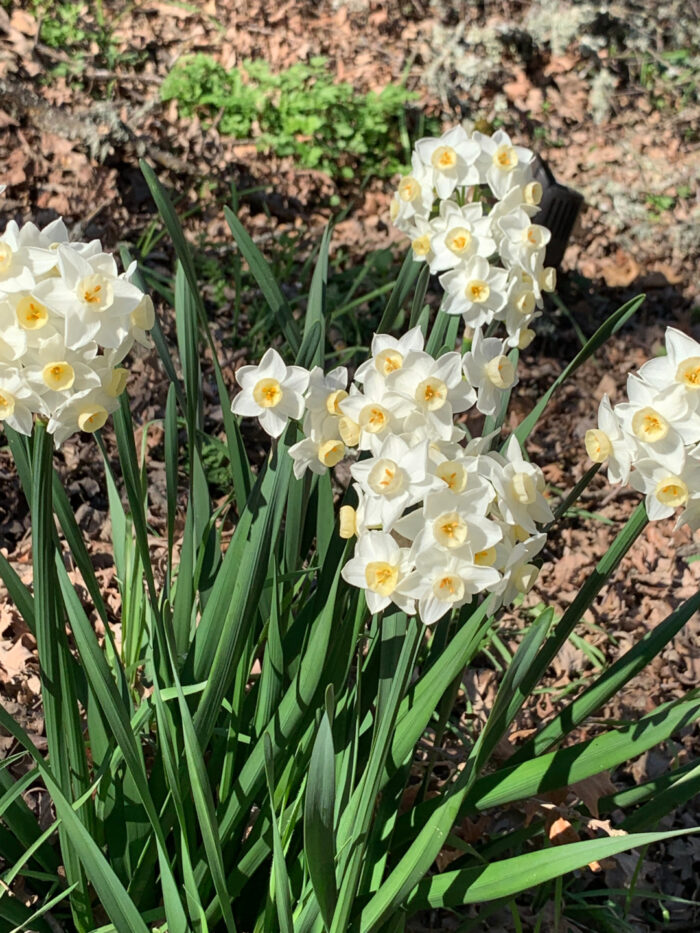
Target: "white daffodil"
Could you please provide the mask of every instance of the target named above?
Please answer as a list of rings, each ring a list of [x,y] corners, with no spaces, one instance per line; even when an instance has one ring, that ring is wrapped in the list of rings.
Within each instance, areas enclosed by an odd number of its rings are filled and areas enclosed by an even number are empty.
[[[325,474],[328,468],[336,466],[346,455],[346,446],[340,438],[331,438],[324,440],[311,434],[289,448],[289,454],[294,462],[293,467],[294,475],[299,479],[308,470],[319,475]]]
[[[40,344],[51,336],[55,336],[62,340],[64,328],[62,318],[41,302],[29,292],[15,292],[7,299],[14,312],[14,319],[12,323],[13,333],[18,329],[22,332],[25,350]],[[6,341],[10,338],[5,336]]]
[[[496,250],[496,243],[491,234],[490,217],[483,217],[483,206],[481,202],[468,204],[460,208],[455,202],[443,201],[440,207],[441,228],[432,236],[432,258],[429,262],[431,274],[452,269],[476,255],[488,259]]]
[[[519,265],[529,270],[532,264],[532,258],[535,253],[538,259],[544,256],[544,251],[551,238],[551,232],[544,226],[532,223],[531,219],[524,210],[508,213],[498,221],[503,236],[499,244],[499,251],[506,265],[511,266]]]
[[[525,185],[532,181],[531,164],[534,157],[530,150],[512,144],[507,132],[499,129],[490,137],[478,132],[473,132],[473,139],[479,144],[480,152],[475,163],[479,172],[479,182],[488,184],[495,196],[501,200],[513,187]]]
[[[342,414],[339,407],[339,403],[348,396],[347,388],[348,382],[348,372],[346,367],[337,367],[325,375],[320,366],[316,366],[310,371],[308,386],[305,397],[305,405],[307,411],[320,416],[334,415],[338,417]]]
[[[516,435],[511,435],[505,450],[504,464],[501,469],[495,469],[491,478],[498,497],[498,508],[502,517],[512,525],[517,525],[531,533],[535,533],[537,529],[536,523],[543,524],[553,521],[553,514],[543,495],[545,487],[545,480],[540,468],[524,459]]]
[[[537,181],[532,181],[526,184],[518,184],[511,188],[504,197],[496,202],[489,212],[488,219],[491,225],[491,233],[499,247],[505,235],[500,225],[501,221],[508,215],[522,211],[530,218],[538,212],[542,194],[542,187]]]
[[[390,209],[391,222],[399,229],[406,232],[411,225],[415,223],[416,218],[428,219],[432,208],[435,196],[432,181],[432,169],[425,167],[415,151],[412,156],[412,166],[411,173],[401,179],[392,199]]]
[[[675,385],[685,398],[688,405],[696,410],[700,405],[700,344],[687,335],[670,326],[665,333],[666,355],[649,360],[640,369],[637,376],[658,392]]]
[[[504,352],[506,348],[504,341],[494,338],[482,338],[480,332],[476,331],[471,350],[463,358],[463,370],[468,381],[478,392],[476,406],[479,411],[487,415],[495,415],[500,406],[502,395],[516,384],[518,379],[514,364]]]
[[[25,244],[26,235],[23,235],[15,221],[9,221],[0,239],[0,296],[22,291],[30,290],[34,284],[34,277],[29,266],[29,258],[27,248]]]
[[[358,366],[354,378],[355,382],[362,385],[366,375],[369,371],[374,370],[385,378],[403,366],[404,359],[409,352],[416,351],[422,351],[424,347],[424,337],[420,327],[416,325],[399,338],[386,334],[374,334],[371,345],[371,353],[370,358]]]
[[[450,491],[439,491],[426,495],[422,510],[416,510],[398,521],[394,527],[395,531],[413,542],[413,554],[436,548],[446,550],[470,562],[475,562],[475,555],[493,548],[502,536],[502,531],[498,524],[486,517],[491,501],[483,497],[479,489],[473,489],[455,497]]]
[[[497,597],[490,607],[493,613],[501,606],[509,606],[518,595],[527,593],[534,585],[539,575],[539,569],[532,561],[543,548],[546,542],[546,534],[539,533],[514,544],[502,569],[502,578],[491,590]]]
[[[657,520],[670,517],[677,508],[688,507],[691,499],[700,499],[700,461],[689,455],[682,469],[675,473],[670,472],[667,467],[652,459],[641,459],[635,462],[629,481],[632,487],[645,494],[645,506],[649,520]]]
[[[403,396],[389,389],[383,376],[374,368],[364,372],[363,391],[351,392],[348,397],[338,403],[343,416],[350,420],[350,425],[356,425],[359,432],[358,446],[360,450],[370,450],[376,453],[387,436],[400,433],[403,419],[411,413],[415,406]],[[343,422],[341,417],[341,438]]]
[[[129,336],[124,340],[125,345],[129,345],[129,338],[131,338],[140,345],[148,349],[153,346],[153,341],[149,333],[155,324],[155,311],[153,301],[150,295],[144,293],[139,303],[129,316]]]
[[[406,232],[410,239],[414,261],[428,263],[432,272],[434,259],[434,249],[433,244],[436,237],[441,231],[443,227],[442,219],[438,217],[430,220],[424,218],[416,217],[413,224]]]
[[[383,442],[374,457],[359,461],[352,465],[350,471],[353,478],[360,484],[366,497],[366,509],[381,523],[384,530],[389,531],[405,509],[422,500],[429,490],[439,488],[440,481],[429,472],[428,441],[412,448],[399,436],[392,434]]]
[[[307,370],[297,366],[287,366],[274,348],[269,348],[263,356],[259,365],[249,365],[241,367],[235,374],[241,390],[232,402],[231,410],[234,414],[246,417],[257,417],[264,431],[273,437],[280,437],[289,419],[301,420],[304,410],[303,394],[308,386],[309,374]]]
[[[414,403],[434,432],[435,436],[449,441],[454,431],[454,414],[465,411],[474,404],[476,393],[463,377],[461,366],[461,355],[457,352],[447,353],[437,359],[422,351],[412,351],[405,357],[404,366],[387,376],[387,388],[402,395]]]
[[[79,431],[93,433],[103,427],[109,416],[117,409],[119,404],[116,396],[100,387],[85,389],[73,395],[51,413],[46,431],[53,436],[55,446],[59,447],[66,439]]]
[[[73,396],[101,385],[101,380],[95,366],[98,348],[95,343],[86,344],[78,351],[67,348],[60,335],[54,334],[30,350],[24,358],[26,379],[41,400],[42,413],[49,415]]]
[[[464,129],[459,125],[447,131],[440,137],[427,137],[418,141],[415,150],[423,164],[431,173],[432,185],[440,199],[450,198],[455,189],[479,183],[479,173],[475,165],[476,160],[482,151],[479,144],[469,137]]]
[[[0,422],[7,424],[16,431],[25,435],[31,435],[33,423],[33,413],[40,409],[40,400],[19,369],[6,366],[1,366],[0,371]]]
[[[628,402],[616,405],[614,410],[621,422],[624,431],[634,437],[638,445],[641,458],[653,459],[667,467],[671,473],[679,473],[685,461],[685,445],[700,441],[700,415],[691,408],[684,393],[679,393],[675,385],[657,391],[649,386],[636,374],[631,374],[627,381]]]
[[[346,456],[347,448],[339,434],[339,417],[335,414],[329,414],[326,409],[307,411],[304,417],[303,428],[304,438],[289,449],[289,453],[294,462],[294,474],[299,479],[308,469],[319,475],[325,474],[328,468],[334,467]],[[318,373],[316,374],[317,385],[319,380]],[[331,399],[331,394],[327,394],[327,398]]]
[[[635,438],[623,431],[620,421],[612,407],[607,393],[601,400],[598,412],[598,427],[587,431],[585,437],[586,450],[590,459],[597,464],[607,462],[608,480],[611,484],[627,483],[629,476],[632,462],[639,457],[639,448]]]
[[[472,494],[486,505],[490,505],[495,497],[495,491],[489,479],[490,471],[490,460],[479,451],[470,450],[474,441],[468,444],[466,450],[460,446],[451,458],[443,459],[432,465],[433,472],[441,480],[443,485],[439,487],[439,491],[458,497],[466,493]],[[482,441],[480,437],[475,441]]]
[[[417,569],[408,576],[402,585],[402,591],[408,596],[414,597],[418,602],[418,611],[421,621],[427,625],[435,623],[449,611],[460,607],[473,598],[476,594],[496,585],[500,579],[500,574],[493,567],[481,566],[451,554],[446,550],[430,549],[413,554]]]
[[[58,250],[59,277],[51,277],[38,283],[32,291],[33,297],[64,319],[64,341],[69,348],[76,349],[94,340],[101,346],[112,349],[120,346],[128,336],[130,327],[130,316],[143,300],[143,294],[136,286],[117,274],[117,268],[113,257],[103,253],[85,257],[66,245],[59,245]]]
[[[540,314],[537,310],[537,303],[534,292],[527,284],[522,282],[520,276],[512,276],[509,272],[509,282],[506,305],[495,315],[495,319],[504,322],[508,335],[505,345],[512,348],[517,347],[521,348],[522,335],[530,330],[530,326]]]
[[[339,511],[339,536],[344,539],[355,537],[359,538],[369,531],[381,531],[381,522],[377,521],[375,515],[369,515],[366,507],[367,498],[360,484],[353,483],[352,488],[357,500],[356,506],[342,505]]]
[[[20,360],[27,351],[27,331],[19,326],[15,312],[13,301],[8,298],[0,298],[0,362],[14,362]]]
[[[442,308],[447,314],[461,314],[468,327],[479,328],[491,322],[496,314],[505,306],[507,298],[508,275],[505,270],[494,267],[482,256],[474,256],[440,276],[439,280],[446,293]]]
[[[56,275],[58,270],[58,250],[61,245],[69,247],[72,252],[77,253],[86,258],[103,254],[102,246],[98,238],[88,242],[71,241],[68,231],[63,219],[59,217],[40,230],[32,225],[24,225],[28,227],[33,227],[26,239],[26,243],[29,259],[29,265],[37,281],[52,275]]]
[[[399,547],[391,535],[380,531],[370,531],[361,535],[357,541],[353,557],[341,570],[341,575],[349,584],[364,590],[368,607],[373,614],[380,612],[393,602],[403,611],[412,616],[415,612],[415,600],[403,592],[403,584],[412,569],[409,549]]]

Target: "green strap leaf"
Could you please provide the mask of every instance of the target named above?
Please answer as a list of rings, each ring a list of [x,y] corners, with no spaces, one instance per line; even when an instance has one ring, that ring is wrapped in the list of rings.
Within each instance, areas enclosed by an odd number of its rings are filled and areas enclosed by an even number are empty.
[[[638,673],[649,664],[683,627],[695,612],[700,610],[700,593],[696,593],[650,631],[609,668],[589,687],[550,722],[519,748],[512,761],[523,761],[549,749],[605,703]]]
[[[271,740],[269,734],[265,733],[263,738],[265,770],[270,807],[273,841],[272,888],[274,892],[274,902],[276,907],[280,933],[294,933],[294,928],[289,881],[277,816],[274,804],[275,797],[274,758]]]
[[[414,261],[412,250],[408,249],[404,261],[380,321],[377,327],[377,332],[386,333],[395,325],[407,298],[421,270],[421,264]]]
[[[644,833],[593,839],[549,848],[492,863],[483,867],[446,872],[423,880],[408,899],[407,906],[410,913],[432,908],[456,907],[474,903],[481,903],[505,897],[509,897],[597,861],[627,851],[698,831],[697,829]],[[375,923],[366,922],[363,912],[362,933],[372,933],[379,928]]]
[[[26,733],[0,705],[0,723],[33,758],[49,793],[64,831],[68,836],[103,907],[118,933],[150,933],[148,928],[135,905],[76,812],[71,803],[66,797],[41,756]],[[94,921],[87,929],[94,930]]]
[[[302,342],[296,360],[297,364],[310,370],[313,366],[323,366],[324,360],[325,327],[326,311],[326,293],[328,277],[328,257],[331,229],[330,224],[324,231],[312,280],[307,305]]]
[[[335,756],[331,724],[325,713],[321,719],[310,762],[304,805],[304,851],[306,863],[326,929],[330,928],[337,899],[337,890],[335,872],[336,849],[334,820],[335,806]]]
[[[274,315],[275,319],[283,334],[291,352],[296,357],[299,352],[301,344],[298,327],[291,310],[276,281],[268,264],[248,233],[235,214],[229,207],[225,205],[224,214],[238,246]]]

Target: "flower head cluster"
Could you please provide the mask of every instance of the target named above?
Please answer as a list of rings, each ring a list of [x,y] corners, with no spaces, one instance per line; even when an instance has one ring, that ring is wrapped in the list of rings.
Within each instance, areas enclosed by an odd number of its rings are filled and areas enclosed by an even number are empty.
[[[29,222],[21,227],[10,221],[0,239],[0,420],[21,433],[30,434],[35,414],[45,419],[57,446],[77,430],[92,432],[100,428],[118,405],[117,398],[126,385],[127,371],[119,366],[135,342],[149,346],[147,332],[154,323],[153,303],[132,281],[136,264],[120,275],[114,257],[104,252],[98,239],[88,243],[70,242],[64,223],[60,218],[42,229]]]
[[[427,263],[432,273],[441,273],[440,282],[446,293],[442,308],[448,314],[461,314],[466,325],[478,331],[500,321],[506,329],[506,346],[524,348],[535,336],[531,326],[543,304],[542,293],[555,290],[556,270],[543,264],[550,233],[546,227],[532,223],[543,193],[532,172],[533,153],[514,144],[502,129],[490,136],[475,132],[470,135],[459,125],[437,138],[420,139],[413,152],[411,173],[401,179],[392,201],[391,213],[394,224],[411,239],[414,260]]]
[[[358,537],[353,557],[342,570],[345,580],[365,591],[369,610],[377,613],[392,603],[429,624],[483,592],[495,593],[494,606],[509,602],[532,586],[538,572],[532,561],[546,540],[538,528],[554,517],[543,494],[545,484],[541,469],[525,460],[517,440],[512,436],[503,454],[488,451],[492,437],[467,441],[464,433],[455,423],[455,416],[487,398],[489,411],[499,406],[501,394],[514,383],[514,370],[500,339],[477,339],[470,353],[448,352],[436,359],[424,351],[423,333],[417,326],[398,339],[386,334],[374,335],[370,357],[359,366],[350,385],[345,367],[326,374],[318,367],[308,372],[298,367],[287,367],[275,350],[269,349],[258,366],[245,366],[236,373],[241,389],[231,407],[236,414],[257,416],[266,432],[279,437],[289,418],[302,421],[303,439],[289,448],[297,478],[309,470],[320,475],[349,455],[354,459],[350,468],[357,505],[341,509],[341,535]]]
[[[627,382],[628,401],[613,406],[606,394],[600,402],[597,427],[586,432],[585,443],[589,457],[596,463],[607,463],[609,481],[614,484],[627,483],[644,494],[647,513],[651,520],[666,518],[682,507],[679,523],[687,522],[694,531],[700,528],[700,344],[676,329],[668,328],[665,336],[666,354],[645,363],[637,373],[629,374]]]

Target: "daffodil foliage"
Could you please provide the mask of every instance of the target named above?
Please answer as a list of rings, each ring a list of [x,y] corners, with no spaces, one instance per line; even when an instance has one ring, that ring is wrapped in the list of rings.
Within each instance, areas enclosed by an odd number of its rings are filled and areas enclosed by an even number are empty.
[[[691,760],[647,783],[600,799],[596,821],[574,796],[583,783],[668,740],[700,717],[696,692],[606,729],[598,717],[593,739],[570,735],[658,655],[700,607],[700,593],[686,600],[575,695],[557,700],[552,718],[524,740],[513,735],[518,714],[649,520],[675,512],[694,529],[699,526],[700,346],[675,329],[667,333],[667,354],[629,376],[629,401],[613,406],[606,398],[584,444],[594,464],[558,502],[527,453],[527,438],[560,385],[631,317],[643,299],[633,299],[609,317],[510,434],[503,431],[523,349],[557,277],[544,263],[549,231],[533,222],[542,191],[532,175],[532,154],[500,131],[489,137],[457,128],[416,144],[410,175],[400,180],[390,213],[411,244],[370,344],[354,369],[326,367],[330,230],[323,234],[303,316],[298,315],[236,214],[225,209],[231,231],[276,323],[261,361],[238,368],[233,402],[210,329],[190,250],[172,204],[147,163],[141,166],[178,259],[173,279],[176,341],[168,345],[133,263],[123,273],[98,242],[70,242],[64,223],[8,225],[0,238],[0,417],[31,514],[33,581],[27,586],[0,550],[0,575],[37,646],[46,747],[40,748],[0,703],[0,726],[14,746],[0,767],[0,930],[78,933],[401,933],[422,910],[471,928],[473,904],[488,918],[492,903],[554,912],[582,925],[586,909],[577,868],[679,834],[655,830],[664,816],[700,789],[700,764]],[[628,482],[646,495],[561,616],[550,607],[527,613],[517,605],[536,581],[545,542],[605,461],[611,483]],[[78,430],[94,436],[102,455],[117,596],[106,595],[53,460],[54,447]],[[154,341],[168,386],[161,424],[166,483],[151,484],[147,443],[138,448],[126,388],[128,351]],[[470,664],[484,665],[482,649],[498,664],[499,691],[478,726],[451,719]],[[552,849],[540,804],[547,792],[568,788],[568,838],[590,837]],[[230,468],[231,488],[224,502],[212,500],[205,455],[213,447]],[[263,463],[252,464],[238,418],[256,418],[272,440]],[[520,621],[517,648],[499,637],[500,608],[509,604]],[[438,273],[444,296],[436,314],[425,300],[430,273]],[[463,838],[464,819],[491,812],[485,833]],[[115,443],[110,457],[101,432],[111,414]],[[622,895],[618,926],[627,922],[630,898]],[[154,500],[166,521],[154,529]],[[600,929],[596,904],[588,928]]]

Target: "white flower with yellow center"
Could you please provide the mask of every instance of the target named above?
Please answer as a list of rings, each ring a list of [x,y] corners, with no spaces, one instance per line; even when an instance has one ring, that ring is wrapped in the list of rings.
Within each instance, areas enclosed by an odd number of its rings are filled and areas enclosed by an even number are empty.
[[[434,202],[434,194],[432,182],[432,170],[425,167],[415,151],[412,156],[412,166],[410,174],[401,179],[397,189],[393,196],[390,207],[390,219],[397,228],[405,232],[414,224],[417,218],[428,219]]]
[[[479,172],[479,182],[488,184],[495,196],[500,199],[504,198],[511,188],[526,185],[533,180],[531,166],[534,156],[530,150],[513,145],[507,133],[499,129],[490,137],[479,132],[473,132],[473,138],[479,145],[481,151],[475,163]]]
[[[433,257],[430,261],[430,272],[435,273],[452,269],[476,255],[487,258],[496,252],[496,244],[491,235],[490,217],[483,217],[483,206],[481,202],[467,204],[461,207],[450,201],[443,201],[440,206],[441,227],[436,232],[432,239]]]
[[[364,590],[368,607],[373,614],[380,612],[392,603],[409,615],[415,614],[415,602],[413,598],[404,594],[403,585],[412,568],[409,549],[400,548],[391,535],[380,531],[370,531],[361,535],[357,541],[353,557],[342,569],[341,576],[351,585]]]
[[[31,434],[33,423],[33,412],[38,411],[40,407],[40,400],[31,387],[26,381],[19,369],[3,366],[0,372],[0,422],[7,424],[16,431],[27,436]]]
[[[67,348],[59,334],[53,334],[28,350],[24,360],[26,379],[41,399],[41,411],[48,416],[57,408],[65,404],[68,398],[89,389],[99,387],[102,382],[98,371],[97,348],[95,343],[87,344],[78,351]]]
[[[28,234],[31,239],[31,231],[25,228],[19,228],[15,221],[9,221],[0,239],[0,296],[28,290],[33,287],[35,279],[32,270],[27,246]]]
[[[490,606],[491,611],[495,612],[498,607],[510,605],[517,596],[528,593],[536,582],[539,575],[539,569],[533,561],[546,544],[546,534],[539,533],[513,544],[502,571],[502,579],[490,590],[496,594],[496,599]]]
[[[630,478],[630,485],[635,489],[646,494],[645,505],[649,520],[657,520],[669,517],[679,508],[688,509],[691,499],[700,500],[700,462],[694,457],[689,456],[681,470],[676,473],[670,472],[666,467],[651,459],[641,459],[635,462]]]
[[[32,296],[63,319],[63,335],[67,347],[77,349],[93,340],[105,348],[114,349],[122,345],[129,334],[131,325],[130,316],[143,300],[143,293],[124,277],[118,276],[114,258],[108,254],[82,255],[66,244],[58,247],[58,267],[61,277],[51,277],[38,283],[32,291]]]
[[[14,362],[20,360],[26,354],[28,342],[28,333],[24,328],[20,327],[15,313],[14,297],[6,299],[0,298],[0,362]]]
[[[462,314],[465,324],[470,327],[479,328],[491,322],[496,314],[505,306],[507,298],[508,276],[507,272],[492,265],[482,256],[474,256],[450,271],[440,276],[439,280],[446,293],[441,310],[449,314]]]
[[[319,475],[325,474],[329,468],[336,466],[346,456],[346,446],[340,438],[332,437],[324,440],[311,434],[289,448],[289,454],[294,461],[293,466],[294,475],[299,479],[308,470]]]
[[[639,449],[635,438],[624,432],[619,419],[612,408],[609,398],[606,393],[601,400],[598,412],[598,427],[587,431],[585,437],[585,445],[588,456],[595,463],[607,463],[608,481],[613,484],[627,483],[629,476],[632,462],[639,457]]]
[[[393,525],[395,532],[412,541],[414,554],[437,547],[472,562],[476,554],[494,547],[503,535],[498,524],[486,517],[493,495],[484,495],[482,488],[475,486],[458,496],[443,490],[429,493],[424,499],[423,508],[409,513]]]
[[[142,346],[148,349],[153,346],[153,341],[148,332],[155,326],[155,311],[153,301],[150,295],[144,293],[139,303],[129,316],[129,337],[134,340]],[[128,337],[125,342],[130,342]]]
[[[481,151],[479,144],[473,141],[460,124],[447,131],[440,137],[426,137],[417,142],[415,150],[422,163],[431,173],[431,182],[440,199],[450,198],[455,189],[475,184],[479,182],[479,173],[474,164]]]
[[[340,417],[342,413],[339,407],[339,403],[348,396],[347,388],[348,382],[348,372],[346,367],[338,367],[325,374],[320,366],[316,366],[310,371],[308,386],[305,397],[305,405],[308,412],[322,416],[333,415]]]
[[[350,473],[361,487],[366,497],[366,509],[381,523],[384,530],[388,532],[407,508],[422,500],[429,491],[439,488],[440,481],[429,472],[428,441],[413,447],[397,435],[389,435],[379,448],[376,456],[356,462],[351,466]]]
[[[447,353],[436,359],[423,351],[413,351],[407,355],[403,366],[387,378],[387,387],[414,403],[436,435],[443,440],[451,440],[454,428],[454,414],[465,411],[474,404],[476,394],[470,384],[463,378],[460,353],[455,352]]]
[[[407,577],[402,586],[403,593],[418,600],[418,611],[421,621],[427,625],[435,623],[448,612],[462,606],[477,594],[497,585],[500,575],[494,567],[483,566],[456,556],[445,550],[435,548],[411,553],[417,569]]]
[[[675,328],[668,327],[665,335],[666,355],[649,360],[640,369],[638,375],[648,385],[659,392],[673,385],[677,386],[677,391],[684,396],[688,405],[695,409],[700,408],[700,343]]]
[[[371,345],[371,353],[370,358],[361,364],[357,369],[354,376],[354,381],[362,386],[367,373],[373,370],[385,379],[403,366],[405,356],[412,351],[422,351],[424,347],[424,337],[420,327],[416,325],[399,338],[386,334],[374,334]]]
[[[407,232],[411,242],[411,247],[414,261],[427,263],[433,272],[434,251],[433,244],[436,237],[441,231],[443,227],[443,221],[439,217],[432,220],[417,217]]]
[[[671,473],[679,473],[685,461],[685,445],[697,443],[700,439],[700,416],[688,401],[689,393],[680,392],[675,384],[658,391],[648,385],[636,374],[631,374],[627,381],[628,402],[616,405],[614,410],[621,422],[623,429],[637,441],[640,457],[653,459],[667,467]]]
[[[547,245],[551,239],[551,232],[544,226],[532,223],[531,218],[522,209],[507,215],[499,220],[499,225],[503,235],[499,245],[499,251],[504,262],[508,266],[521,266],[526,269],[530,270],[533,263],[533,256],[536,256],[535,262],[541,262]]]
[[[504,341],[494,338],[483,338],[478,330],[474,337],[471,350],[463,356],[463,371],[468,381],[477,391],[476,408],[485,415],[493,415],[498,412],[504,393],[508,392],[518,381],[515,365],[506,352],[507,348]]]
[[[512,435],[507,444],[503,458],[492,455],[494,462],[503,461],[503,467],[494,469],[491,479],[496,490],[498,498],[498,508],[503,519],[513,525],[518,525],[531,535],[537,531],[537,524],[544,524],[553,521],[553,514],[543,494],[546,486],[541,469],[536,465],[525,460],[516,437]]]
[[[73,395],[51,414],[46,431],[53,435],[55,447],[59,447],[68,437],[77,432],[94,433],[102,428],[110,415],[117,409],[119,404],[116,396],[107,392],[101,387],[86,389]]]
[[[301,420],[304,410],[303,394],[307,388],[309,380],[309,371],[297,366],[287,366],[274,348],[269,348],[263,356],[259,365],[249,365],[241,367],[235,374],[241,390],[232,402],[231,411],[237,415],[247,417],[256,417],[265,431],[272,437],[280,437],[289,419]]]
[[[489,213],[488,217],[491,227],[491,234],[499,247],[505,236],[501,227],[501,221],[511,214],[523,212],[530,218],[538,212],[542,194],[542,186],[533,181],[526,184],[519,184],[510,189],[505,196],[494,204]]]
[[[360,450],[371,450],[376,454],[385,439],[391,434],[401,434],[404,419],[415,410],[415,404],[396,392],[388,388],[385,377],[375,368],[371,368],[364,373],[362,392],[356,391],[356,387],[352,386],[348,397],[339,402],[339,407],[344,417],[349,420],[350,425],[356,425],[359,432],[358,446]],[[341,418],[339,427],[343,438],[343,419]],[[390,351],[393,357],[394,351]]]
[[[537,300],[531,287],[526,283],[522,282],[519,275],[512,276],[509,272],[509,286],[507,292],[507,303],[494,317],[504,323],[508,334],[506,345],[510,347],[520,347],[523,334],[530,330],[530,325],[541,315],[537,308]]]

